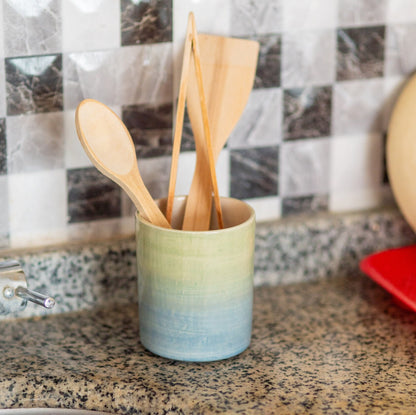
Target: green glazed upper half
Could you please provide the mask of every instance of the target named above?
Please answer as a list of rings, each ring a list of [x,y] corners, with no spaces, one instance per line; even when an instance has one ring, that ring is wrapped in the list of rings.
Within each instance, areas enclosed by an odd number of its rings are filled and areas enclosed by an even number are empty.
[[[221,230],[201,231],[185,231],[173,229],[166,229],[153,225],[138,215],[137,220],[137,252],[139,268],[143,278],[151,275],[155,284],[160,279],[159,283],[175,285],[177,289],[184,289],[190,285],[209,290],[215,290],[216,283],[224,289],[229,285],[237,284],[243,280],[252,278],[255,229],[255,215],[253,209],[244,202],[230,198],[222,198],[223,209],[226,228]],[[182,198],[178,202],[183,203]]]

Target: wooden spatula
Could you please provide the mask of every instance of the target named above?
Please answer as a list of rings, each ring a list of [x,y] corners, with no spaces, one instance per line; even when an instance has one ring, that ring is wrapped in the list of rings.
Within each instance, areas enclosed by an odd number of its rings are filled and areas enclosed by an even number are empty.
[[[211,131],[213,156],[216,161],[229,136],[239,119],[245,107],[253,85],[257,63],[259,44],[255,41],[202,34],[198,34],[203,83],[207,103],[209,124]],[[209,230],[212,204],[212,191],[210,173],[206,157],[199,157],[197,147],[197,157],[194,175],[187,201],[183,225],[183,230]],[[190,69],[187,97],[188,111],[193,132],[197,143],[204,135],[204,125],[201,113],[197,77],[194,69]]]

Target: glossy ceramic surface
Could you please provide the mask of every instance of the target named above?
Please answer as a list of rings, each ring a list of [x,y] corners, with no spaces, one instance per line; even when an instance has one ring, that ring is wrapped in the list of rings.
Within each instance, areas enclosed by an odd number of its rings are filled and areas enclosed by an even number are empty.
[[[223,198],[222,205],[226,229],[200,232],[164,229],[150,224],[139,216],[137,218],[137,259],[138,263],[140,338],[143,345],[149,350],[161,356],[179,360],[196,361],[209,361],[223,359],[236,355],[246,349],[250,343],[252,318],[253,274],[253,262],[255,227],[255,212],[245,203],[235,199]],[[178,226],[182,218],[185,198],[177,198],[174,205],[173,218],[173,225]]]

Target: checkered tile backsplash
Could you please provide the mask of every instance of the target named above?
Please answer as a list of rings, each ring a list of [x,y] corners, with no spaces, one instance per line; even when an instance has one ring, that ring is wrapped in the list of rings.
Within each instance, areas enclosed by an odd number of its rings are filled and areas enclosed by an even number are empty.
[[[90,240],[130,234],[134,231],[133,207],[121,189],[93,168],[78,142],[74,126],[74,110],[83,98],[94,98],[107,104],[120,115],[132,134],[136,146],[140,171],[154,198],[166,196],[169,176],[174,104],[180,70],[182,48],[188,12],[194,11],[199,32],[255,39],[261,44],[255,85],[244,113],[218,160],[217,173],[221,193],[246,200],[254,206],[260,221],[315,211],[359,210],[390,203],[392,198],[385,174],[384,155],[385,132],[393,103],[404,80],[416,68],[416,2],[409,0],[204,0],[197,2],[190,0],[1,0],[0,8],[0,248],[36,246],[79,240]],[[195,158],[191,127],[186,119],[178,176],[177,194],[187,194]]]

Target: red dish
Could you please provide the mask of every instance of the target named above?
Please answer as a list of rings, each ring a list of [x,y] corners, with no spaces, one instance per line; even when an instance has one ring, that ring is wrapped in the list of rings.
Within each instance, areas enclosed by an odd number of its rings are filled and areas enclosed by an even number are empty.
[[[392,294],[396,302],[402,307],[416,311],[416,245],[411,245],[406,247],[391,249],[373,254],[363,259],[360,263],[360,269],[371,278],[385,289]]]

